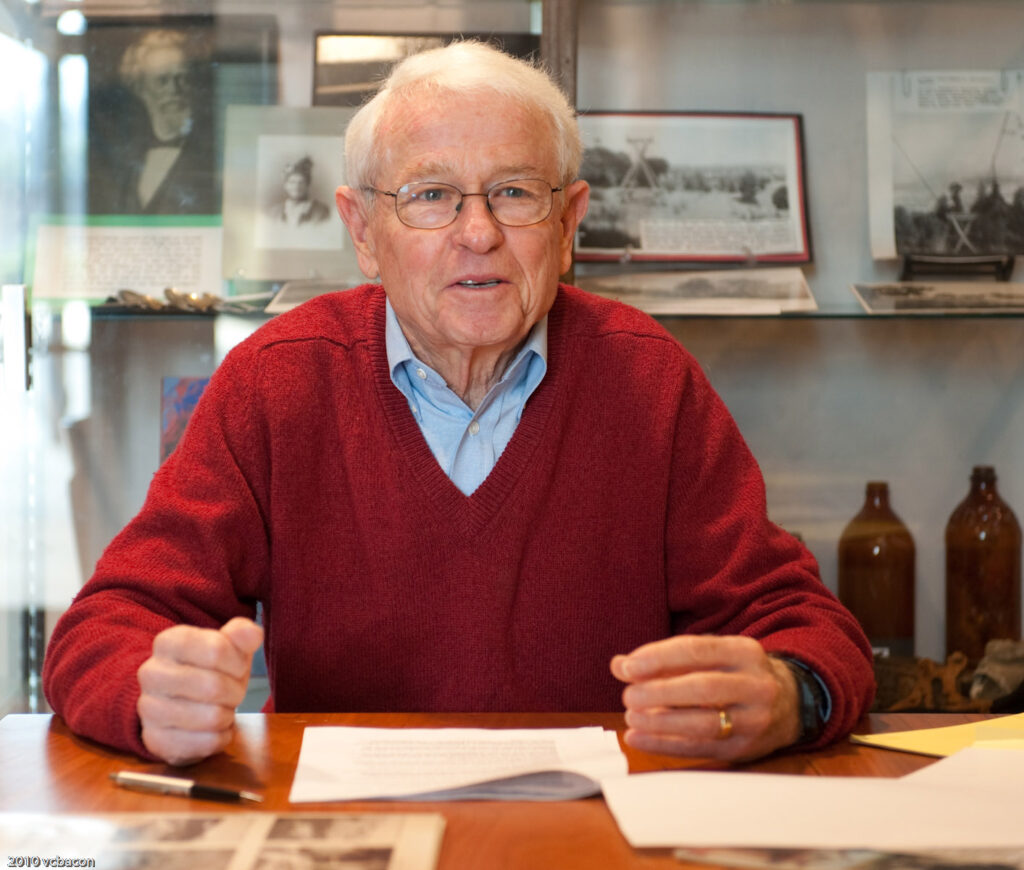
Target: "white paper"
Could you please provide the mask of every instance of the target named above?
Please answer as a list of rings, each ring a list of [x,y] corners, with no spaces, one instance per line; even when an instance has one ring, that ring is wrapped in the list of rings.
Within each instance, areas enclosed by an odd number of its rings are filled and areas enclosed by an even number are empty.
[[[326,293],[340,291],[347,289],[346,285],[334,279],[311,279],[307,280],[296,280],[285,282],[269,302],[264,309],[266,313],[274,314],[286,312],[315,297]]]
[[[34,298],[82,299],[105,299],[123,288],[162,298],[165,287],[172,287],[184,294],[221,294],[221,226],[116,226],[42,225],[38,228],[32,292]]]
[[[869,230],[872,255],[876,259],[892,259],[896,257],[894,219],[892,154],[892,113],[890,96],[894,78],[889,73],[868,73],[866,88],[866,116],[868,185],[869,199]]]
[[[722,847],[913,850],[956,848],[1007,848],[1024,846],[1024,828],[1019,801],[1008,800],[1000,790],[945,788],[906,779],[795,776],[752,773],[672,771],[618,777],[601,781],[606,801],[626,839],[635,847],[713,846]]]
[[[1024,753],[1019,740],[1002,743],[998,741],[977,743],[901,778],[901,782],[939,788],[976,791],[980,790],[988,794],[1000,794],[1004,800],[1016,801],[1019,808],[1024,808]]]
[[[572,729],[399,729],[332,727],[306,727],[289,801],[295,802],[382,799],[446,800],[455,799],[511,799],[520,800],[571,799],[600,792],[598,782],[605,776],[625,775],[628,766],[615,732],[595,727]]]

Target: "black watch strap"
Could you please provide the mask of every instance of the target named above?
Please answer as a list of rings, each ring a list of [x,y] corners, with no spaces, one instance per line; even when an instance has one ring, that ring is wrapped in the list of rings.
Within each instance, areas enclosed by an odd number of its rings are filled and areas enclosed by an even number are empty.
[[[801,731],[796,745],[809,744],[818,739],[824,729],[826,722],[827,701],[820,682],[811,670],[798,661],[790,658],[779,657],[789,668],[793,675],[797,685],[799,712]]]

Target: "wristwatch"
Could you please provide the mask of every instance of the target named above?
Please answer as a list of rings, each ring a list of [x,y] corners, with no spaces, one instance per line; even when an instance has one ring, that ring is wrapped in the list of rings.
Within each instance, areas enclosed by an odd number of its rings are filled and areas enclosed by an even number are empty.
[[[779,657],[789,668],[794,677],[797,686],[799,718],[801,730],[796,745],[813,743],[821,734],[827,721],[828,712],[828,701],[824,687],[817,676],[806,666],[793,658]]]

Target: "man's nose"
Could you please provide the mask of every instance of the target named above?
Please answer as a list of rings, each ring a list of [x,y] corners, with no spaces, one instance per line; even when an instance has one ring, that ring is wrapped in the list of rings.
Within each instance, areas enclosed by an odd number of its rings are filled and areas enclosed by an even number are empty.
[[[183,94],[187,88],[187,73],[167,73],[158,77],[156,81],[159,88],[168,93]]]
[[[474,250],[486,251],[501,243],[504,237],[501,224],[497,221],[490,209],[486,193],[463,194],[455,222],[456,231],[464,244]]]

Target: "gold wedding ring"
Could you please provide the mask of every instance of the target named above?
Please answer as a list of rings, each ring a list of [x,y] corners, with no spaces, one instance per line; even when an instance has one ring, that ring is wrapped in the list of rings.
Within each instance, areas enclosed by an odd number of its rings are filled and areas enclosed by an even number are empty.
[[[723,740],[729,738],[733,730],[733,723],[730,715],[727,710],[723,708],[718,710],[719,724],[719,731],[716,739]]]

